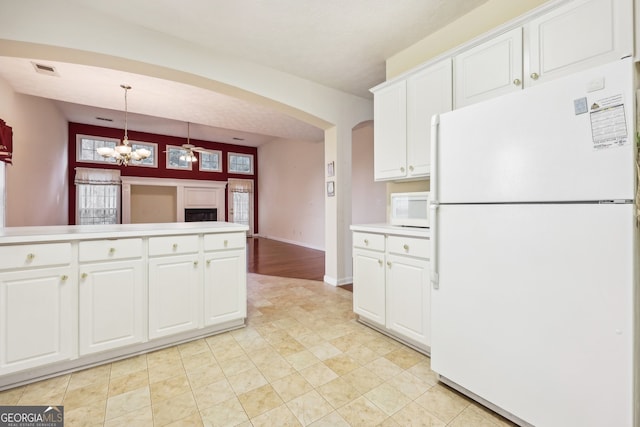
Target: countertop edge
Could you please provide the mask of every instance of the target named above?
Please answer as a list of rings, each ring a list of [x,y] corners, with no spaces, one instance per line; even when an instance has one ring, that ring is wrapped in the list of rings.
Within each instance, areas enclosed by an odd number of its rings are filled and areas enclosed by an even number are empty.
[[[395,226],[383,223],[377,224],[355,224],[350,226],[350,231],[376,233],[424,238],[429,238],[431,234],[429,228],[409,227]]]

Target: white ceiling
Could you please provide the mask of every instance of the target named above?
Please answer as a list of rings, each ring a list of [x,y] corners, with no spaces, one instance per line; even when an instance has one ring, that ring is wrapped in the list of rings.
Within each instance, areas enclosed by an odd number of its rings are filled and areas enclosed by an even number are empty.
[[[92,9],[97,15],[104,14],[199,45],[215,53],[231,56],[282,71],[358,96],[370,98],[369,89],[385,80],[385,59],[411,45],[488,0],[181,0],[70,0]],[[36,73],[30,59],[0,57],[0,74],[17,92],[56,100],[68,121],[123,128],[124,93],[119,84],[126,83],[134,88],[129,92],[129,129],[186,137],[186,121],[194,123],[191,127],[191,138],[256,146],[277,138],[312,141],[322,141],[324,131],[271,109],[193,86],[118,71],[58,62],[32,60],[55,67],[58,74],[55,78]],[[114,122],[105,122],[95,117],[111,118]]]

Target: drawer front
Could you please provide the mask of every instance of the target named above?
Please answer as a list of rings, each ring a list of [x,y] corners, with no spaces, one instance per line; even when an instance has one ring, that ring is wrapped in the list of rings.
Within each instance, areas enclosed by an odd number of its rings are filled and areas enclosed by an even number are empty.
[[[71,263],[71,243],[49,243],[45,244],[19,245],[0,246],[0,270],[7,269],[38,267],[61,265],[66,265]]]
[[[429,239],[414,238],[399,236],[389,236],[387,242],[388,248],[388,252],[399,255],[403,255],[426,259],[430,258],[430,248]]]
[[[182,254],[193,253],[199,252],[198,235],[179,235],[177,236],[171,236],[153,237],[149,238],[149,256],[156,256]]]
[[[246,245],[246,237],[245,233],[218,233],[214,234],[206,234],[204,237],[204,250],[209,251],[231,249],[243,249]]]
[[[353,232],[353,246],[359,248],[381,251],[385,250],[385,234],[366,233],[358,232]]]
[[[109,240],[81,241],[79,244],[79,262],[85,262],[111,260],[116,260],[132,258],[140,258],[142,255],[142,239],[136,238],[134,239],[115,239]]]

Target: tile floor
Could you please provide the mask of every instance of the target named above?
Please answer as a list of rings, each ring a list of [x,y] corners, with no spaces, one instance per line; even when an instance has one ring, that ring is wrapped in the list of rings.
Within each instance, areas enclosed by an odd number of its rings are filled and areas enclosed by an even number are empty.
[[[350,292],[314,281],[248,274],[248,324],[245,328],[10,390],[0,393],[0,405],[64,405],[66,426],[377,426],[504,426],[512,424],[438,383],[431,369],[429,358],[356,322],[352,309],[352,296]]]

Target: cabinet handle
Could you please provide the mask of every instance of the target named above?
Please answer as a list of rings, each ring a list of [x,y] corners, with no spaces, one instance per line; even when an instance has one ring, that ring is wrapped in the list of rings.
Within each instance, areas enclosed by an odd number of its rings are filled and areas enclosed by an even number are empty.
[[[378,260],[379,265],[382,266],[383,265],[383,261],[382,260]]]
[[[178,246],[177,242],[176,244],[175,242],[172,246],[172,247],[174,251],[177,250]]]
[[[88,276],[88,274],[86,273],[82,273],[81,277],[82,279],[86,279]]]
[[[364,239],[364,244],[368,246],[369,244],[369,243],[368,239]]]
[[[405,244],[404,243],[403,248],[407,253],[409,250],[409,245]]]
[[[539,74],[534,72],[532,73],[531,73],[530,77],[532,78],[530,79],[537,80],[539,78]]]
[[[521,80],[517,78],[515,80],[514,78],[513,84],[516,86],[520,86],[521,84]]]
[[[198,261],[194,261],[193,263],[194,267],[197,267],[198,265]]]
[[[210,266],[211,264],[211,260],[207,260],[206,263],[207,266]]]
[[[62,281],[64,281],[68,280],[68,276],[66,275],[62,275],[61,278]]]
[[[389,261],[387,261],[387,266],[390,268],[392,265],[393,264]]]
[[[414,171],[414,168],[411,164],[409,167],[409,171],[412,172]]]
[[[400,168],[401,173],[404,173],[405,172],[405,168],[403,167]]]
[[[114,254],[116,250],[114,247],[110,247],[112,248],[109,248],[109,254]]]
[[[35,257],[35,254],[31,253],[28,253],[26,257],[28,261],[32,261]]]
[[[226,247],[228,246],[228,240],[224,240],[223,244],[225,248]]]

